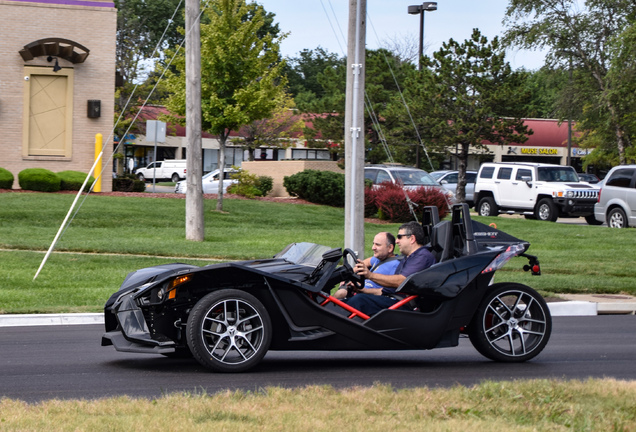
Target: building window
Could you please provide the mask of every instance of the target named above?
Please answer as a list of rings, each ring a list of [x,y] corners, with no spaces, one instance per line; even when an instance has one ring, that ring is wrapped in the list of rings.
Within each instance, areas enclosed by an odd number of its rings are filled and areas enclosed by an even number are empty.
[[[73,86],[74,69],[70,68],[64,68],[56,72],[48,67],[28,67],[24,67],[23,107],[23,156],[65,157],[70,158],[72,154]]]
[[[292,149],[292,159],[297,160],[329,160],[330,158],[329,150],[311,149]]]

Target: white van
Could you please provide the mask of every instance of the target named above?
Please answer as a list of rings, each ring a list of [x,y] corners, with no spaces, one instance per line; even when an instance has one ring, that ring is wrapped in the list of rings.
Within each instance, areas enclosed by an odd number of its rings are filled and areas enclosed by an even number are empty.
[[[175,183],[186,178],[186,160],[167,159],[167,160],[153,162],[146,167],[135,170],[135,175],[142,181],[150,180],[169,179]]]

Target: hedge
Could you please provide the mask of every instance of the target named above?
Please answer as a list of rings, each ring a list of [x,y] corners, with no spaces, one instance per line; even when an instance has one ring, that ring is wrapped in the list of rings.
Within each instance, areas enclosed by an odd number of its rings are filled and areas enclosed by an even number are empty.
[[[56,192],[60,190],[61,186],[61,180],[59,176],[50,170],[39,168],[29,168],[22,171],[18,174],[18,179],[20,187],[25,190],[48,192]]]

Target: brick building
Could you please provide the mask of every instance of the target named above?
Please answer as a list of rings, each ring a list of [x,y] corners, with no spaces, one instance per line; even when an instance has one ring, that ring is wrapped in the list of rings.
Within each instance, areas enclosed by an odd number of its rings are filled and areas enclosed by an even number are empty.
[[[25,168],[45,168],[57,173],[68,169],[88,173],[94,162],[95,134],[102,133],[104,149],[112,149],[117,11],[112,0],[0,0],[0,25],[2,29],[0,46],[0,166],[12,172],[16,178],[13,188],[18,188],[17,174]],[[102,178],[102,191],[110,191],[112,186],[112,167],[104,161],[104,174]],[[111,152],[105,151],[106,159]]]

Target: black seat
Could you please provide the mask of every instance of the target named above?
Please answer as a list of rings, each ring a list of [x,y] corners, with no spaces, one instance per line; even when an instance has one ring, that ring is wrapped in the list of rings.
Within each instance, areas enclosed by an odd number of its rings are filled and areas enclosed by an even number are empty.
[[[442,221],[434,225],[431,230],[431,250],[437,262],[442,262],[450,259],[472,254],[477,252],[477,246],[473,234],[472,222],[469,213],[469,208],[466,203],[454,205],[452,209],[451,220]]]

